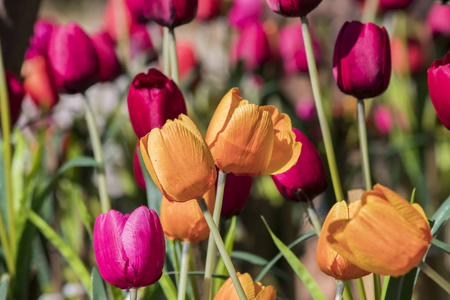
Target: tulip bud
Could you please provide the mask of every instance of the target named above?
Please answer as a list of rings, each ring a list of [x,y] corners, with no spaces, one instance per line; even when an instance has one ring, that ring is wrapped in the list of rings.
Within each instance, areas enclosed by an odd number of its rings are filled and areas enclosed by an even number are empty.
[[[13,127],[19,118],[24,94],[23,86],[14,74],[6,71],[5,76],[7,86],[9,103],[10,117],[11,127]]]
[[[434,3],[430,10],[428,14],[426,23],[429,28],[434,35],[441,35],[449,37],[450,35],[450,7],[447,5],[443,5],[436,3]]]
[[[197,201],[190,201],[182,202],[170,201],[164,196],[161,203],[161,223],[166,237],[171,240],[187,241],[193,243],[198,243],[208,238],[210,231],[207,223]],[[214,184],[203,197],[211,214],[214,209],[216,190]]]
[[[251,276],[247,273],[242,274],[238,272],[237,275],[240,282],[248,299],[274,300],[276,300],[276,291],[273,286],[264,286],[259,282],[254,282]],[[238,295],[230,277],[228,279],[221,287],[214,298],[214,300],[232,300],[239,299]]]
[[[431,100],[436,111],[438,117],[441,122],[446,128],[450,130],[450,95],[447,88],[450,83],[450,53],[446,53],[445,59],[436,59],[428,70],[428,87],[430,95]]]
[[[125,3],[127,8],[131,13],[133,17],[137,22],[144,23],[146,22],[146,19],[144,10],[145,4],[145,0],[125,0]]]
[[[252,185],[252,176],[237,176],[232,173],[227,173],[226,180],[223,198],[223,202],[221,212],[221,216],[226,218],[230,218],[234,215],[238,215],[241,213],[250,194],[251,189]]]
[[[48,54],[49,61],[55,77],[57,88],[67,93],[71,94],[84,92],[85,90],[98,81],[99,73],[99,64],[96,51],[89,36],[75,23],[70,23],[65,26],[58,26],[53,31],[49,41]]]
[[[288,17],[301,17],[305,16],[318,6],[322,0],[293,0],[289,1],[281,0],[266,0],[267,3],[271,10],[281,15]]]
[[[241,28],[245,26],[249,23],[253,23],[259,21],[263,11],[263,7],[260,0],[234,0],[233,5],[228,14],[228,21],[232,26]]]
[[[139,158],[139,154],[140,144],[139,139],[138,141],[134,152],[133,161],[133,165],[135,180],[137,184],[140,188],[144,189],[146,188],[146,184],[143,172],[142,171]]]
[[[34,30],[33,35],[30,39],[30,47],[27,51],[25,57],[26,59],[30,58],[36,55],[40,55],[46,57],[47,57],[48,45],[50,37],[55,26],[53,22],[41,20],[38,20],[34,25]]]
[[[140,138],[147,134],[155,127],[160,128],[166,123],[166,120],[175,118],[182,114],[186,114],[186,108],[183,96],[177,85],[157,69],[152,68],[148,70],[147,74],[143,73],[136,75],[131,84],[128,94],[128,108],[131,122],[136,135]]]
[[[195,18],[198,4],[198,0],[147,0],[145,10],[147,17],[160,25],[172,29],[181,25],[191,22]]]
[[[196,18],[197,19],[205,21],[210,20],[219,15],[221,6],[222,4],[222,0],[198,0],[198,6]]]
[[[145,25],[140,24],[136,24],[131,27],[129,39],[130,39],[130,54],[132,59],[142,55],[146,55],[146,61],[151,62],[157,58],[157,54],[154,48],[149,34]]]
[[[104,82],[111,81],[121,74],[122,70],[119,60],[116,54],[113,41],[107,32],[99,32],[91,37],[93,45],[97,53],[98,58],[99,62],[99,74],[100,82]]]
[[[162,228],[158,216],[154,210],[141,206],[135,210],[132,214],[123,216],[119,211],[111,210],[106,214],[100,214],[95,221],[94,232],[94,249],[96,258],[100,273],[107,282],[122,289],[127,289],[141,287],[150,285],[158,281],[161,276],[165,260],[165,242]]]
[[[363,24],[357,21],[354,21],[350,23],[346,22],[342,28],[337,39],[335,46],[333,62],[333,73],[336,81],[341,91],[360,99],[376,97],[387,89],[390,80],[391,72],[391,57],[389,39],[388,34],[384,27],[380,28],[372,23]]]

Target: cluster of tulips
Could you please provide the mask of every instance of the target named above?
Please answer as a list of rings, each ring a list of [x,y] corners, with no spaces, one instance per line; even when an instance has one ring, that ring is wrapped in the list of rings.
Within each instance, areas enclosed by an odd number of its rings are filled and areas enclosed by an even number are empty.
[[[430,223],[422,207],[381,184],[372,185],[366,124],[366,100],[377,97],[388,89],[393,67],[413,73],[422,68],[418,44],[408,42],[409,66],[400,66],[394,62],[398,51],[385,28],[370,22],[351,21],[343,25],[335,42],[332,72],[338,88],[355,102],[364,192],[358,193],[356,201],[347,204],[343,193],[316,65],[323,59],[319,43],[309,27],[308,14],[318,7],[322,0],[266,0],[267,7],[281,16],[300,18],[301,22],[285,26],[279,33],[279,50],[285,77],[300,72],[309,73],[315,104],[308,108],[297,107],[298,117],[310,123],[312,115],[317,116],[327,160],[325,165],[312,140],[293,126],[290,116],[272,105],[258,105],[258,99],[244,100],[238,87],[231,88],[219,102],[204,135],[196,125],[200,123],[181,87],[195,69],[192,47],[176,42],[175,29],[197,18],[206,21],[215,17],[221,12],[221,0],[110,0],[106,8],[102,30],[90,36],[75,22],[64,25],[42,20],[36,22],[22,68],[23,84],[10,72],[0,77],[2,136],[5,177],[7,228],[0,213],[0,238],[7,272],[14,278],[16,260],[20,259],[14,229],[14,219],[23,220],[14,210],[11,156],[11,128],[19,119],[23,96],[28,95],[40,110],[49,114],[58,102],[61,94],[81,94],[84,98],[87,125],[94,153],[101,213],[96,217],[92,232],[93,247],[100,276],[109,284],[105,292],[103,281],[94,285],[82,275],[87,272],[75,253],[71,252],[38,214],[35,206],[24,207],[26,219],[42,231],[74,268],[89,295],[99,299],[123,299],[123,294],[113,287],[129,291],[130,299],[138,299],[137,289],[159,283],[168,299],[186,299],[190,262],[190,245],[208,240],[206,259],[201,274],[204,278],[201,299],[277,299],[277,289],[271,285],[264,286],[247,273],[237,272],[230,257],[233,241],[233,226],[225,242],[220,232],[220,218],[236,218],[243,210],[252,186],[252,177],[270,174],[276,188],[285,198],[302,203],[318,241],[316,253],[317,266],[323,273],[336,279],[336,299],[353,299],[349,281],[356,279],[359,297],[366,300],[362,277],[372,274],[375,300],[386,299],[392,289],[400,288],[389,281],[420,269],[450,294],[450,284],[425,263],[425,257],[441,226],[449,217],[449,199],[443,204],[439,222]],[[111,209],[101,140],[94,113],[86,97],[86,90],[98,82],[110,82],[125,73],[134,73],[126,66],[133,60],[143,64],[156,61],[158,55],[144,24],[151,21],[162,26],[163,54],[160,66],[135,75],[127,87],[127,103],[129,119],[138,140],[134,147],[133,166],[136,183],[148,192],[149,205],[136,208],[129,214]],[[230,61],[248,72],[260,72],[275,57],[270,33],[274,26],[261,22],[262,0],[236,0],[228,16],[228,21],[239,33],[230,50]],[[450,86],[450,52],[444,58],[435,60],[427,72],[429,96],[441,123],[450,131],[450,94],[445,87]],[[266,224],[277,247],[303,282],[314,299],[326,299],[314,279],[289,248],[274,235]],[[434,4],[427,22],[435,35],[450,35],[450,7]],[[375,1],[360,1],[367,18],[376,13],[407,8],[413,0],[385,0]],[[329,211],[322,226],[313,203],[314,198],[328,190],[328,169],[336,202]],[[174,240],[183,241],[180,264],[173,252],[169,260],[166,255]],[[375,118],[381,128],[388,130],[381,106]],[[221,264],[227,280],[218,285],[214,277]],[[181,266],[172,278],[167,272],[167,263]],[[154,185],[163,196],[159,199],[150,199]],[[198,297],[197,285],[190,283],[191,295]],[[449,246],[437,240],[440,248],[448,252]],[[221,260],[216,263],[216,248]]]

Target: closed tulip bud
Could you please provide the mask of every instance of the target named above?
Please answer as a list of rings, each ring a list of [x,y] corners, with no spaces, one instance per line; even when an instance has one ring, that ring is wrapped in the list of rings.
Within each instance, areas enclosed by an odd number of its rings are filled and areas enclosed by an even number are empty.
[[[97,53],[98,58],[99,62],[99,74],[100,82],[105,82],[114,80],[118,76],[122,73],[122,69],[118,58],[116,54],[113,40],[111,38],[107,32],[100,32],[92,36],[92,42]]]
[[[346,22],[342,28],[337,39],[335,46],[333,62],[333,73],[336,81],[342,92],[353,96],[359,99],[371,98],[379,95],[387,89],[390,80],[391,72],[391,57],[389,39],[388,34],[384,27],[380,28],[372,23],[363,24],[357,21],[354,21],[350,23]]]
[[[446,53],[445,59],[441,59],[435,60],[431,66],[428,70],[428,87],[431,100],[436,111],[438,117],[441,122],[446,128],[450,130],[450,95],[447,88],[450,83],[450,53]]]
[[[198,0],[147,0],[145,10],[147,17],[160,25],[172,29],[181,25],[191,22],[195,18],[198,4]]]
[[[295,141],[295,135],[292,128],[290,119],[288,115],[279,113],[277,108],[273,106],[258,106],[242,99],[238,88],[233,88],[227,93],[219,104],[213,116],[207,131],[206,142],[210,148],[215,161],[220,170],[227,173],[231,172],[237,175],[258,176],[264,174],[276,174],[285,172],[297,162],[301,148],[301,143]]]
[[[210,231],[207,223],[197,201],[192,201],[180,202],[170,201],[164,196],[161,203],[161,223],[166,237],[171,240],[187,241],[193,243],[198,243],[208,238]],[[214,209],[215,199],[215,185],[213,185],[204,196],[204,198],[210,212],[212,213]]]
[[[251,276],[247,273],[242,274],[238,272],[237,275],[242,286],[245,294],[249,300],[276,300],[276,291],[273,286],[264,286],[259,282],[254,282]],[[221,287],[214,298],[214,300],[240,300],[232,281],[230,277]]]
[[[250,194],[251,189],[252,185],[252,176],[237,176],[232,173],[228,173],[226,177],[226,181],[223,198],[223,202],[221,212],[221,217],[229,218],[235,215],[240,215]]]
[[[339,280],[345,280],[356,279],[370,274],[370,272],[363,270],[350,262],[331,248],[327,241],[327,236],[329,236],[329,227],[332,222],[339,220],[351,220],[360,208],[361,206],[361,200],[348,205],[344,200],[339,202],[335,203],[329,212],[322,227],[317,246],[316,259],[319,269],[326,274]]]
[[[388,275],[397,277],[406,274],[420,262],[427,250],[432,239],[429,223],[422,208],[417,204],[412,204],[388,188],[377,184],[373,190],[365,192],[362,196],[360,208],[351,219],[335,220],[329,224],[328,230],[327,241],[332,248],[350,262],[367,271],[382,275]]]
[[[48,110],[54,107],[59,102],[59,94],[58,94],[54,77],[53,72],[46,58],[43,56],[38,55],[24,61],[22,67],[21,74],[24,78],[24,87],[25,91],[31,98],[36,105],[44,110]]]
[[[233,0],[233,5],[228,14],[228,20],[230,24],[235,27],[243,27],[249,23],[253,23],[259,21],[262,15],[263,9],[262,4],[260,0]]]
[[[210,151],[203,137],[194,123],[186,115],[182,114],[176,120],[168,120],[161,129],[155,128],[140,140],[141,153],[143,157],[146,167],[155,184],[166,198],[171,201],[187,201],[193,199],[198,199],[204,195],[215,183],[217,176],[216,168]]]
[[[130,32],[129,40],[130,44],[130,54],[132,59],[141,56],[145,56],[147,62],[151,62],[157,58],[157,54],[155,50],[146,26],[142,24],[136,24],[131,27]]]
[[[146,188],[146,184],[145,180],[144,175],[141,168],[139,157],[140,142],[138,141],[134,152],[133,161],[133,168],[134,172],[135,180],[137,184],[140,188],[144,189]]]
[[[11,126],[14,126],[19,118],[23,99],[24,95],[24,90],[22,85],[14,74],[7,71],[5,72],[9,103],[10,117]]]
[[[288,17],[301,17],[305,16],[313,10],[320,4],[322,0],[293,0],[289,1],[283,0],[266,0],[267,3],[271,10],[281,15]]]
[[[128,94],[128,109],[131,123],[136,134],[140,139],[154,128],[161,128],[166,122],[166,120],[175,118],[182,114],[186,114],[186,108],[183,96],[177,85],[157,69],[152,68],[148,70],[147,74],[141,73],[135,76],[131,84]]]
[[[65,26],[58,26],[53,31],[49,41],[48,54],[49,61],[54,74],[57,88],[62,91],[71,94],[84,92],[84,91],[99,80],[99,64],[96,51],[90,38],[76,23],[70,23]]]
[[[302,133],[294,127],[292,130],[296,136],[295,141],[302,144],[302,150],[298,160],[292,167],[285,172],[271,176],[274,182],[281,194],[292,200],[306,202],[325,191],[328,185],[327,176],[323,162],[320,155],[311,141]]]
[[[449,37],[450,35],[450,6],[441,4],[434,3],[430,10],[428,14],[426,23],[429,28],[434,35],[441,35]]]
[[[197,19],[205,21],[211,20],[220,14],[221,4],[222,6],[222,0],[198,0],[198,6],[196,18]]]
[[[100,214],[95,221],[94,232],[94,246],[95,254],[100,273],[107,282],[122,289],[127,289],[148,286],[158,281],[161,276],[165,260],[165,242],[162,228],[158,216],[154,210],[141,206],[135,210],[132,214],[123,216],[119,211],[111,210],[106,214]]]
[[[27,51],[25,58],[27,59],[32,57],[36,55],[40,55],[46,57],[47,57],[48,45],[50,37],[55,26],[54,22],[42,20],[38,20],[34,25],[33,35],[30,39],[30,47]]]

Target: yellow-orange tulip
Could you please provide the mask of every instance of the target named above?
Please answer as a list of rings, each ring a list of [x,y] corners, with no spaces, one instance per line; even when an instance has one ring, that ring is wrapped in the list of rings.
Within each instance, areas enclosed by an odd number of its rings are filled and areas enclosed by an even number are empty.
[[[188,241],[193,243],[197,243],[208,238],[210,231],[206,221],[197,201],[192,201],[180,202],[170,201],[164,196],[161,204],[160,217],[161,222],[164,233],[168,239],[175,240]],[[213,212],[215,201],[215,184],[210,189],[204,196],[205,201],[211,213]]]
[[[243,288],[248,300],[276,300],[276,292],[273,286],[269,286],[265,287],[259,282],[254,283],[250,275],[247,273],[242,274],[238,272],[237,274],[240,282]],[[214,298],[214,300],[238,300],[240,299],[230,277],[222,286]]]
[[[399,276],[406,274],[419,263],[426,251],[432,239],[430,227],[424,212],[418,204],[412,204],[388,188],[377,184],[372,191],[365,192],[362,196],[360,209],[351,220],[341,220],[330,223],[327,241],[341,255],[354,264],[366,270],[377,274]]]
[[[258,176],[262,174],[278,174],[286,171],[297,162],[301,149],[301,143],[295,141],[295,137],[289,116],[279,113],[277,108],[273,106],[258,106],[242,99],[238,88],[233,88],[222,99],[213,116],[206,135],[206,142],[210,148],[217,166],[224,172],[231,172],[238,175]]]
[[[328,214],[322,228],[317,247],[316,259],[319,269],[326,274],[340,280],[347,280],[359,278],[370,274],[370,272],[364,270],[351,263],[339,254],[328,245],[326,237],[329,235],[329,224],[337,220],[348,220],[352,219],[361,206],[361,200],[348,205],[345,201],[341,201],[334,204]]]
[[[181,114],[176,120],[168,120],[161,129],[156,128],[140,139],[140,148],[145,165],[155,184],[166,198],[172,201],[186,201],[202,197],[215,183],[217,175],[215,165],[210,151],[203,137],[194,123],[185,115]]]

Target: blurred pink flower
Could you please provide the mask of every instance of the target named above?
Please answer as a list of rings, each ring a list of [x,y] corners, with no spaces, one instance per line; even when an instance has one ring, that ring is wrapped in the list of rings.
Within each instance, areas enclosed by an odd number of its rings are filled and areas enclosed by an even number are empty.
[[[431,100],[436,111],[438,117],[441,122],[446,128],[450,130],[450,94],[448,88],[450,85],[450,52],[446,54],[445,59],[436,59],[428,70],[428,87],[430,95]]]
[[[266,0],[266,2],[270,8],[270,9],[279,14],[288,17],[300,17],[305,16],[318,6],[322,0]]]
[[[220,14],[221,4],[222,6],[222,0],[198,0],[198,7],[197,12],[196,19],[207,21],[212,19]]]
[[[157,58],[157,54],[155,50],[149,34],[145,25],[143,24],[136,24],[131,27],[129,36],[130,42],[130,50],[131,58],[135,58],[141,55],[146,55],[147,61],[151,62]]]
[[[197,12],[198,0],[145,0],[145,13],[147,17],[162,26],[164,26],[172,29],[181,25],[191,22],[195,17]]]
[[[450,36],[450,6],[441,4],[434,3],[430,10],[428,14],[426,23],[429,28],[434,35],[439,35]]]
[[[260,20],[263,10],[263,5],[261,0],[234,0],[231,8],[228,14],[228,20],[230,24],[235,27],[244,27],[249,23],[253,23]]]
[[[389,110],[386,106],[379,105],[375,108],[374,113],[374,123],[376,127],[380,132],[384,134],[388,134],[391,130],[393,125],[391,115]]]
[[[296,116],[301,120],[307,122],[317,119],[317,113],[314,101],[311,97],[307,97],[306,98],[300,99],[297,103],[295,108]]]
[[[133,160],[133,168],[134,172],[135,180],[138,186],[143,189],[146,189],[146,184],[143,172],[140,165],[139,156],[140,140],[138,140],[134,153]]]
[[[24,97],[24,93],[23,86],[14,74],[7,71],[5,72],[9,103],[10,117],[11,126],[13,127],[19,118],[21,110],[23,97]]]

